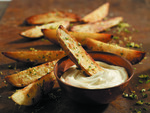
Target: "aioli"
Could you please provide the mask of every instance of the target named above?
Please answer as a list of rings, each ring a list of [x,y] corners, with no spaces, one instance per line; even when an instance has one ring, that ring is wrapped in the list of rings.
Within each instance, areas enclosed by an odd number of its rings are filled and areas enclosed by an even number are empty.
[[[76,87],[84,88],[89,89],[98,89],[109,88],[120,84],[124,82],[128,79],[128,75],[126,70],[125,69],[125,68],[117,66],[111,65],[98,61],[97,62],[101,67],[104,70],[102,71],[101,71],[96,74],[89,77],[86,77],[83,73],[82,71],[77,69],[76,65],[74,65],[67,70],[61,77],[60,79],[64,82],[65,82]]]

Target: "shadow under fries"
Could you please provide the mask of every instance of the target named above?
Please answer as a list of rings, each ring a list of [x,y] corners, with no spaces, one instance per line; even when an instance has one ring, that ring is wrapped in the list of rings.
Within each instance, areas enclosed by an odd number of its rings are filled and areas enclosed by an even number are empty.
[[[33,39],[30,38],[20,38],[22,39],[18,39],[14,41],[7,43],[9,44],[13,44],[26,43],[30,42],[31,43],[34,41],[40,40],[42,38],[36,39],[31,38]]]
[[[78,103],[71,100],[63,94],[61,90],[59,89],[55,89],[53,90],[48,94],[43,96],[43,97],[36,105],[30,106],[21,106],[17,105],[15,106],[16,108],[14,112],[15,113],[20,113],[18,112],[25,113],[30,113],[28,112],[39,113],[43,112],[47,113],[49,112],[58,113],[92,113],[94,109],[94,113],[99,113],[104,111],[108,106],[108,104],[102,105],[98,104],[100,105],[91,105]]]

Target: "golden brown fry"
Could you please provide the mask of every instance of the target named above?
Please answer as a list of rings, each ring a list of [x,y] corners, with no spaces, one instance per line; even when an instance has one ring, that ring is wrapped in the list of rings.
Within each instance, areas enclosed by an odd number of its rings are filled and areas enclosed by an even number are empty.
[[[92,75],[97,73],[98,72],[102,70],[101,66],[100,68],[99,66],[90,56],[82,47],[80,43],[78,42],[77,41],[74,37],[70,35],[68,31],[62,26],[60,25],[57,31],[58,41],[59,42],[61,46],[64,50],[69,56],[73,62],[85,72],[88,76],[92,76]]]
[[[20,105],[22,105],[29,106],[34,104],[38,102],[43,95],[46,94],[51,91],[51,90],[54,85],[56,81],[57,83],[56,77],[55,79],[54,72],[52,71],[48,74],[47,74],[39,79],[33,82],[24,88],[16,91],[11,97],[12,100],[16,103]]]
[[[112,18],[108,20],[95,22],[96,23],[91,23],[79,25],[73,26],[71,29],[71,31],[82,32],[87,32],[91,33],[100,32],[104,31],[110,28],[119,24],[123,19],[122,17],[114,17],[116,18]]]
[[[61,21],[57,22],[46,24],[40,26],[36,26],[32,28],[26,30],[20,33],[20,35],[28,38],[39,38],[43,36],[43,32],[42,34],[41,29],[57,29],[59,25],[62,25],[66,28],[68,28],[70,23],[69,21]]]
[[[87,41],[86,45],[87,47],[88,48],[93,51],[101,51],[113,53],[123,57],[130,61],[132,64],[135,64],[139,62],[144,58],[145,54],[145,52],[134,50],[128,48],[124,48],[119,46],[106,43],[101,42],[93,39],[88,39],[90,38],[86,39]]]
[[[5,80],[10,84],[17,87],[23,87],[28,85],[36,80],[49,73],[54,69],[54,66],[57,61],[56,59],[55,61],[49,62],[35,67],[31,68],[28,69],[17,73],[18,74],[13,74],[5,77]]]
[[[102,41],[103,42],[108,42],[112,39],[112,35],[111,34],[97,33],[91,33],[77,32],[68,32],[77,39],[77,41],[81,43],[83,47],[85,44],[85,40],[86,38],[90,38]],[[45,37],[47,37],[52,43],[59,44],[57,40],[56,31],[57,30],[47,29],[43,29],[42,31]]]
[[[30,17],[29,16],[26,20],[28,24],[46,24],[51,22],[62,21],[66,21],[75,22],[80,20],[80,17],[78,15],[71,13],[59,11],[55,11],[51,12],[42,14],[34,15]]]
[[[82,18],[83,21],[86,22],[93,22],[100,21],[108,15],[109,7],[109,3],[106,3],[104,4],[93,11]]]
[[[2,54],[9,58],[10,58],[17,61],[24,62],[30,62],[35,64],[39,64],[47,62],[51,62],[51,61],[59,59],[67,55],[65,53],[64,51],[48,51],[44,50],[46,51],[42,51],[38,50],[40,51],[14,51],[10,52],[12,51],[6,52],[2,52]]]

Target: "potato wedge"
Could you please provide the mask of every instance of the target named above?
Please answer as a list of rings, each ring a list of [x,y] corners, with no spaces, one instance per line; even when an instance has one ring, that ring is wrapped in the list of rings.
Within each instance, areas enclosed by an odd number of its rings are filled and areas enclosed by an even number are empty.
[[[34,15],[30,17],[27,18],[26,21],[28,24],[34,24],[32,25],[39,24],[46,24],[51,22],[62,21],[66,21],[75,22],[80,20],[80,17],[78,15],[71,13],[59,11],[53,11],[51,12],[50,12],[42,14]]]
[[[43,51],[37,50],[39,51],[16,51],[2,52],[2,54],[9,58],[10,58],[17,61],[24,62],[28,63],[28,62],[30,63],[39,64],[53,61],[61,58],[67,55],[65,53],[64,51]]]
[[[89,76],[93,76],[92,75],[97,73],[103,69],[100,67],[99,66],[92,58],[82,47],[80,43],[71,35],[69,33],[62,25],[60,25],[57,31],[58,41],[59,42],[61,46],[64,50],[69,56],[72,61],[80,68]]]
[[[113,36],[111,34],[97,33],[91,33],[77,32],[69,32],[71,35],[75,37],[77,41],[81,43],[82,47],[83,46],[85,45],[85,40],[86,38],[90,38],[102,41],[103,42],[109,42],[112,38]],[[59,44],[57,40],[56,31],[57,30],[47,29],[43,29],[42,31],[45,37],[47,37],[52,43]]]
[[[69,21],[60,21],[52,23],[42,25],[40,26],[36,26],[32,28],[26,30],[20,33],[21,36],[29,38],[41,38],[43,36],[43,32],[42,34],[41,29],[57,29],[59,25],[62,25],[66,28],[68,28],[70,23]]]
[[[16,91],[11,97],[12,100],[16,103],[20,105],[22,105],[29,106],[37,103],[43,95],[48,93],[49,92],[50,92],[54,85],[57,81],[54,75],[54,72],[52,71],[48,74],[47,74],[39,79],[33,82],[27,86],[22,89]]]
[[[95,22],[96,23],[91,23],[79,25],[73,26],[71,29],[71,31],[82,32],[87,32],[91,33],[100,32],[107,30],[107,29],[117,25],[124,19],[121,17],[114,17],[116,18],[112,18],[108,20]]]
[[[57,61],[56,59],[55,61],[49,62],[35,67],[27,69],[28,70],[21,71],[15,74],[9,75],[5,77],[6,82],[7,82],[12,85],[18,87],[23,87],[28,85],[34,81],[51,72],[54,68],[54,66]]]
[[[146,53],[144,52],[131,49],[122,47],[119,46],[106,43],[103,43],[103,42],[88,38],[89,39],[86,39],[87,41],[86,45],[88,49],[89,49],[93,51],[101,51],[113,53],[123,57],[130,61],[132,64],[135,64],[141,61],[144,57]]]
[[[108,2],[104,4],[93,11],[82,18],[83,21],[86,22],[93,22],[100,21],[108,15],[109,7],[109,3]]]

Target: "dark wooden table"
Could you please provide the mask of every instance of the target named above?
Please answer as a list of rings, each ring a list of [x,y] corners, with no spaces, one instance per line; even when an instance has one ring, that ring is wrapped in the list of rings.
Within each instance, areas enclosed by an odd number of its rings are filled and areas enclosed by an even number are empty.
[[[135,109],[140,110],[144,113],[150,113],[150,106],[145,104],[141,105],[134,104],[139,100],[143,100],[145,102],[150,102],[150,91],[147,90],[150,89],[150,83],[145,83],[147,80],[143,80],[144,83],[139,83],[139,79],[138,76],[142,74],[150,74],[150,23],[150,0],[89,0],[31,0],[13,0],[9,5],[2,18],[0,22],[0,52],[5,51],[30,50],[28,49],[32,47],[32,48],[44,50],[59,49],[59,47],[51,44],[50,42],[44,41],[40,39],[38,40],[30,40],[19,36],[20,32],[32,26],[23,25],[23,21],[28,17],[35,14],[45,13],[46,12],[56,10],[71,11],[80,15],[83,16],[88,13],[95,9],[99,6],[108,1],[110,2],[110,6],[109,17],[122,16],[125,22],[128,22],[133,27],[139,31],[137,32],[129,33],[128,36],[132,36],[132,40],[136,43],[143,43],[142,50],[147,51],[146,58],[139,64],[134,65],[135,70],[135,74],[125,92],[132,93],[129,91],[135,91],[139,98],[137,99],[133,99],[125,98],[121,96],[114,101],[107,105],[98,105],[94,106],[85,105],[74,102],[61,93],[56,90],[52,91],[49,95],[45,96],[38,104],[30,107],[16,105],[12,100],[8,98],[17,89],[13,87],[4,83],[4,77],[8,75],[24,69],[29,66],[26,64],[17,62],[7,58],[0,53],[0,113],[50,113],[48,112],[55,113],[115,113],[126,113],[135,112]],[[147,98],[143,98],[140,91],[144,87],[146,90]],[[11,67],[17,66],[17,69],[9,69],[9,65],[13,66]]]

